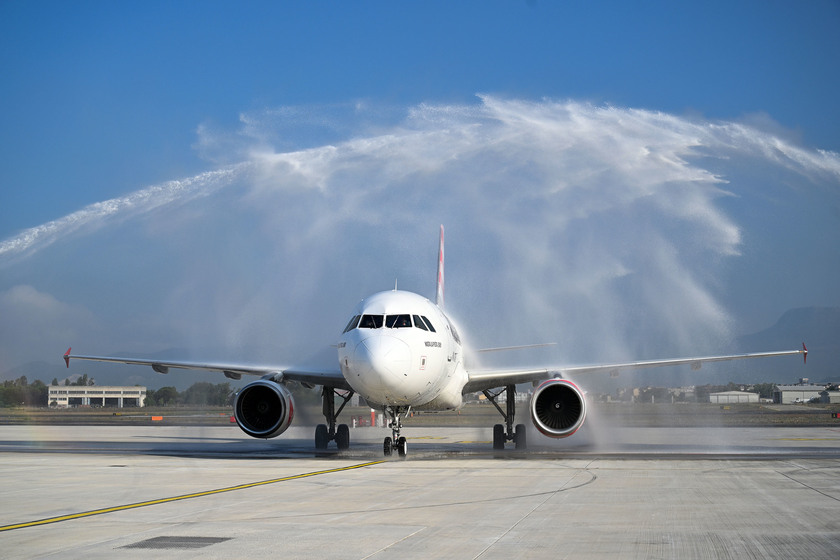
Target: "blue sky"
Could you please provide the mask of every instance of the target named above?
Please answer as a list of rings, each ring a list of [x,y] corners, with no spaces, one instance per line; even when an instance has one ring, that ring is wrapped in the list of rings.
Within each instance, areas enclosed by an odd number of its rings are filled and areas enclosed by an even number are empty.
[[[840,6],[835,2],[511,2],[364,2],[336,3],[231,2],[35,2],[3,2],[1,19],[3,84],[0,93],[7,109],[2,116],[2,234],[7,235],[111,195],[204,169],[192,148],[199,123],[234,123],[241,111],[273,106],[345,103],[363,99],[379,104],[404,106],[424,102],[472,102],[478,91],[527,98],[569,98],[678,113],[696,112],[709,118],[735,119],[762,112],[811,146],[840,151],[837,56],[840,51]]]
[[[614,356],[645,352],[645,342],[626,340],[632,324],[651,314],[649,336],[672,331],[677,318],[638,310],[658,300],[649,289],[665,274],[663,306],[685,305],[677,294],[693,294],[698,319],[661,351],[690,351],[688,341],[702,339],[711,348],[722,336],[769,326],[787,307],[840,304],[831,279],[838,271],[838,202],[840,3],[810,2],[252,2],[3,2],[0,6],[0,101],[0,243],[7,243],[0,270],[0,326],[6,332],[40,308],[60,328],[53,337],[84,341],[86,353],[212,345],[224,356],[254,338],[249,330],[192,332],[189,325],[235,309],[241,325],[299,320],[295,305],[262,317],[267,301],[253,296],[275,289],[305,300],[319,297],[303,285],[267,285],[257,278],[305,274],[321,290],[337,291],[335,270],[311,262],[310,255],[322,250],[356,273],[353,263],[380,264],[383,278],[349,281],[350,301],[326,299],[341,311],[326,317],[340,328],[357,298],[400,275],[422,292],[427,256],[407,258],[407,248],[419,246],[434,259],[434,223],[449,220],[456,253],[476,271],[487,271],[509,247],[514,222],[531,221],[535,231],[516,240],[575,239],[603,256],[597,265],[561,243],[526,251],[524,261],[507,263],[515,271],[562,257],[584,277],[602,273],[614,280],[580,298],[587,305],[608,302],[621,316],[604,313],[583,332],[599,333],[613,323]],[[487,288],[537,290],[541,296],[499,303],[506,312],[583,292],[571,283],[552,292],[504,281],[504,271]],[[588,185],[593,174],[600,180],[541,219],[533,218],[560,184]],[[44,353],[43,347],[17,342],[0,356],[10,366]],[[360,224],[389,223],[374,207],[394,215],[411,214],[406,227],[385,226],[387,244]],[[479,216],[453,212],[451,206],[478,208],[478,201],[497,200],[482,216],[499,211],[494,230]],[[310,218],[292,230],[296,214],[277,224],[266,206],[296,207]],[[508,187],[472,180],[513,152],[521,155],[494,171]],[[295,191],[269,195],[264,183],[320,188],[321,198]],[[620,247],[622,238],[644,240],[659,249],[655,257]],[[430,187],[387,169],[392,160],[438,184]],[[94,220],[89,205],[112,200],[123,201]],[[352,222],[335,210],[336,200],[348,207],[364,199]],[[32,231],[40,231],[38,244],[10,250]],[[569,229],[552,229],[598,212],[606,213]],[[568,203],[589,209],[559,220]],[[166,327],[157,324],[163,309],[176,309]],[[557,145],[559,168],[540,142]],[[678,195],[660,188],[670,183],[690,186]],[[525,270],[554,282],[554,270]],[[148,269],[166,273],[169,281],[142,275]],[[629,162],[642,151],[650,161],[630,167]],[[584,308],[563,308],[568,317],[584,316]],[[633,280],[641,267],[661,274]],[[605,210],[606,197],[629,205]],[[56,241],[37,228],[53,223]],[[622,160],[614,156],[629,146],[638,150]],[[388,266],[366,256],[374,247]],[[465,316],[479,306],[464,299]],[[614,141],[612,160],[601,149]],[[339,237],[344,253],[331,253]],[[332,228],[314,216],[331,216]]]

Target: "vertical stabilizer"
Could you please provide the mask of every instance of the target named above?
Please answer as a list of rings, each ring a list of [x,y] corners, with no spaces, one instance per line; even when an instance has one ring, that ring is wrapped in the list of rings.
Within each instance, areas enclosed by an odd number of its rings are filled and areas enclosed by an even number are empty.
[[[441,224],[440,229],[439,256],[438,261],[436,297],[436,304],[442,309],[444,306],[444,228]]]

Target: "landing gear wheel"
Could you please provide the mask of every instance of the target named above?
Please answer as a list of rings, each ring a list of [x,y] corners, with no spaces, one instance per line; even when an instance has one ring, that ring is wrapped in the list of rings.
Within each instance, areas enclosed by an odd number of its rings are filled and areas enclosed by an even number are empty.
[[[327,423],[326,425],[321,424],[316,427],[315,440],[316,449],[321,450],[327,449],[330,441],[335,440],[339,450],[344,450],[349,448],[349,427],[345,424],[337,425],[337,420],[338,416],[354,394],[353,391],[339,391],[338,393],[334,387],[324,386],[321,393],[322,403],[322,412]],[[336,411],[335,400],[336,395],[343,400],[340,406]]]
[[[321,450],[326,449],[329,441],[329,438],[327,426],[323,424],[316,425],[315,436],[315,448]]]
[[[514,441],[516,449],[524,449],[526,446],[526,439],[525,426],[521,424],[514,426],[516,403],[516,387],[512,383],[497,391],[486,390],[482,391],[487,398],[504,418],[505,424],[500,424],[494,425],[493,432],[493,446],[494,450],[503,450],[507,441]],[[504,393],[505,399],[505,408],[504,411],[497,401]]]
[[[515,430],[515,435],[514,439],[515,443],[515,448],[523,450],[527,448],[527,444],[526,427],[524,424],[517,424]]]
[[[337,428],[336,436],[335,438],[337,446],[339,450],[347,450],[350,446],[350,436],[349,429],[348,425],[344,424],[340,424]]]
[[[387,406],[384,411],[389,415],[390,419],[388,425],[392,431],[392,437],[386,437],[383,446],[385,456],[390,456],[395,449],[401,458],[405,458],[407,450],[406,438],[400,436],[402,417],[410,412],[410,407],[404,408]]]
[[[493,450],[500,450],[504,449],[505,441],[504,426],[500,424],[496,424],[493,428]]]

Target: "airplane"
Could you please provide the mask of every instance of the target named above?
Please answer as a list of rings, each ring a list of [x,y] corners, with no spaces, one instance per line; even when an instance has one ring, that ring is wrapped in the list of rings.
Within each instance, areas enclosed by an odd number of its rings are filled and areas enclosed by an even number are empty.
[[[643,361],[570,367],[472,370],[465,363],[463,342],[454,324],[444,311],[444,229],[441,224],[435,302],[415,293],[397,290],[376,293],[359,302],[340,336],[335,367],[320,369],[270,367],[233,364],[173,361],[78,355],[72,355],[69,348],[63,357],[68,368],[71,359],[151,366],[154,371],[165,375],[171,369],[188,369],[220,372],[230,379],[239,380],[244,375],[261,377],[240,389],[234,400],[234,415],[239,427],[253,438],[273,438],[285,432],[293,422],[295,405],[287,383],[298,382],[308,387],[320,386],[325,423],[315,428],[315,448],[324,451],[333,440],[340,451],[350,447],[349,426],[338,422],[338,416],[354,394],[358,394],[371,408],[382,410],[388,415],[392,435],[383,440],[383,455],[406,457],[409,445],[401,432],[403,418],[412,411],[435,411],[456,410],[463,406],[467,395],[480,392],[496,407],[504,422],[493,428],[493,449],[501,450],[511,441],[517,449],[526,449],[526,425],[515,423],[516,407],[515,394],[516,384],[531,383],[535,386],[528,408],[532,422],[541,434],[551,438],[564,438],[573,435],[585,422],[587,405],[584,393],[569,377],[606,371],[614,375],[623,370],[684,365],[699,369],[703,363],[732,360],[797,355],[808,357],[804,342],[801,350]],[[530,345],[486,349],[487,351],[526,348]],[[342,401],[336,409],[336,396]]]

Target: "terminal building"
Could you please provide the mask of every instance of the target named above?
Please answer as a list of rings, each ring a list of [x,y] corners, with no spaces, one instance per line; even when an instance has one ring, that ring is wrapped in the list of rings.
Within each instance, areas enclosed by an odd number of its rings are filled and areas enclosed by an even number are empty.
[[[48,402],[50,407],[61,408],[66,408],[83,406],[100,407],[114,407],[118,408],[131,407],[143,407],[145,403],[147,388],[138,386],[125,387],[113,386],[49,386]]]

